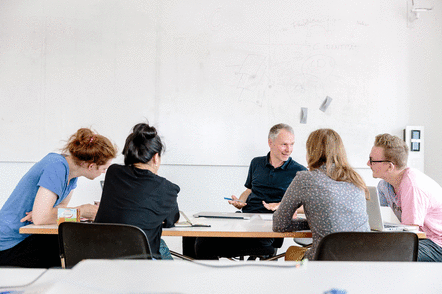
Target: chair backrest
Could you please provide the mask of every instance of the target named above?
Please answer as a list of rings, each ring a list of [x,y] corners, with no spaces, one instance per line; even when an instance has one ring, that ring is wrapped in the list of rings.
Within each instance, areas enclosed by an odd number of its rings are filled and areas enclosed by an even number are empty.
[[[70,268],[79,262],[84,259],[100,259],[123,258],[128,258],[151,259],[150,248],[146,234],[139,228],[134,226],[122,224],[74,223],[76,222],[64,222],[59,225],[59,239],[60,255],[63,267]]]
[[[418,238],[416,234],[409,232],[340,232],[327,235],[319,243],[314,260],[345,261],[417,261]]]

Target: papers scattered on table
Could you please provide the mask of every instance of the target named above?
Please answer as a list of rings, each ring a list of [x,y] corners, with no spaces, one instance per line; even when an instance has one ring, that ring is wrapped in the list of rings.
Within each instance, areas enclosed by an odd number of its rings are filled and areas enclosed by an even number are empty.
[[[191,227],[192,225],[192,224],[186,221],[183,221],[175,223],[175,226],[178,227]]]
[[[273,219],[273,215],[272,213],[269,213],[265,214],[259,214],[259,216],[260,216],[262,220],[268,221],[272,221]],[[296,218],[299,219],[306,219],[305,214],[300,214],[298,213]]]
[[[179,222],[175,223],[175,227],[211,227],[211,225],[207,224],[193,223],[186,221],[181,221],[183,222]]]
[[[191,221],[183,211],[180,211],[180,213],[185,219],[185,221],[177,222],[175,225],[175,226],[180,227],[211,227],[211,225],[201,224],[196,224]]]

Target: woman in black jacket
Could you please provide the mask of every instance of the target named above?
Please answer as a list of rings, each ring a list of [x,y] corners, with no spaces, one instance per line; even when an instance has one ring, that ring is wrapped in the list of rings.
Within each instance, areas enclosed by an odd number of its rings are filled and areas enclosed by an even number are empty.
[[[177,198],[180,187],[157,174],[161,163],[161,155],[164,148],[155,128],[145,123],[141,123],[134,126],[133,131],[127,138],[123,151],[124,159],[124,165],[114,164],[110,166],[106,174],[100,205],[95,219],[96,223],[117,223],[133,225],[142,229],[146,234],[151,248],[151,252],[154,258],[161,259],[160,248],[160,243],[166,244],[161,240],[162,227],[173,227],[175,222],[179,220],[179,210],[177,202]]]

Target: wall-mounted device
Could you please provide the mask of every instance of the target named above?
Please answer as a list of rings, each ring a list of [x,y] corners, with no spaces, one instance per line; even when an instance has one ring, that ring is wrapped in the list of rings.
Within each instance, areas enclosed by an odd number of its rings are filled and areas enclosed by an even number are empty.
[[[434,0],[407,0],[407,11],[408,27],[410,27],[413,22],[420,18],[420,14],[423,12],[428,12],[433,10],[434,4]]]
[[[404,130],[404,139],[409,148],[408,166],[412,167],[424,172],[424,126],[407,126]]]
[[[421,131],[419,130],[411,130],[411,136],[410,151],[413,152],[418,152],[420,151],[421,139]]]

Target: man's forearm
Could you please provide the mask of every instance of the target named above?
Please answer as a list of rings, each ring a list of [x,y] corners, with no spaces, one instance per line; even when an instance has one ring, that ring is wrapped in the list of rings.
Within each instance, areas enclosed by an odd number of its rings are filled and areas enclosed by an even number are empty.
[[[239,200],[245,203],[248,198],[248,197],[251,193],[251,189],[247,189],[240,195]]]

